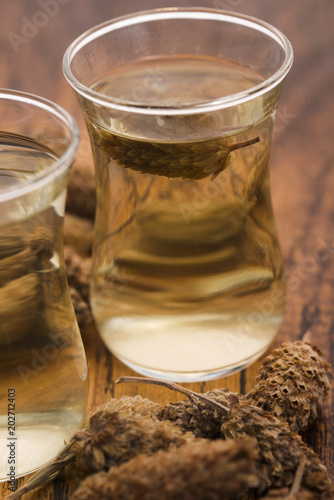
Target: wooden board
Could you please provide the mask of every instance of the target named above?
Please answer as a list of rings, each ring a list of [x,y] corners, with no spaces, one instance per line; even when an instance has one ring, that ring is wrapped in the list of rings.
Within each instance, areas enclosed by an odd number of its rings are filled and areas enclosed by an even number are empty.
[[[226,0],[202,0],[198,5],[236,10],[259,17],[274,24],[288,36],[294,47],[295,61],[284,88],[277,115],[273,141],[271,181],[274,207],[287,279],[287,304],[284,319],[276,342],[300,339],[307,330],[311,330],[314,342],[321,348],[327,360],[334,362],[333,338],[334,334],[334,168],[333,127],[334,107],[333,90],[334,74],[333,56],[334,40],[334,4],[332,0],[301,0],[273,2],[255,0],[251,2]],[[43,2],[19,0],[2,0],[0,22],[0,66],[1,86],[26,91],[46,97],[57,102],[73,114],[78,121],[82,131],[83,139],[77,162],[89,155],[89,145],[80,110],[69,87],[62,74],[61,62],[64,51],[74,38],[90,27],[113,17],[152,7],[197,5],[194,1],[164,1],[142,0],[139,5],[135,0],[109,1],[70,0],[61,4],[54,0],[54,12],[39,17]],[[161,403],[181,399],[177,394],[156,386],[114,385],[118,376],[133,374],[128,368],[111,356],[103,345],[95,329],[92,327],[83,332],[90,372],[90,387],[89,406],[102,403],[111,396],[140,394]],[[305,437],[308,444],[314,448],[333,476],[334,472],[333,420],[334,405],[331,393],[327,404],[318,420]],[[70,470],[52,484],[24,497],[28,500],[66,500],[77,484],[76,475]],[[215,382],[188,385],[199,392],[224,385],[235,391],[247,392],[253,385],[259,361],[245,371]],[[7,486],[0,484],[0,496],[5,499]],[[27,20],[37,28],[29,31]],[[27,479],[19,480],[20,486]]]

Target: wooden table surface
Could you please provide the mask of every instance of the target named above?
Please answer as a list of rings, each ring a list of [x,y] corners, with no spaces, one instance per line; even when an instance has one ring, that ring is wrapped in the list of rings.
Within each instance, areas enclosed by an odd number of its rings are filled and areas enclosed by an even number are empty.
[[[333,52],[334,48],[334,0],[282,0],[278,1],[258,0],[204,0],[200,1],[124,0],[52,0],[53,11],[41,16],[46,0],[1,0],[0,31],[0,86],[34,93],[57,102],[73,114],[79,123],[83,136],[83,147],[87,155],[88,145],[80,110],[69,87],[62,74],[61,63],[64,50],[74,38],[87,29],[110,18],[153,7],[197,5],[235,10],[255,16],[272,23],[286,34],[294,47],[295,61],[284,88],[277,115],[272,152],[271,180],[273,201],[287,278],[287,303],[284,319],[277,338],[276,345],[288,339],[299,340],[307,330],[311,330],[314,342],[321,348],[326,359],[334,364],[334,313],[334,150],[333,146],[334,106],[333,92],[334,74]],[[159,402],[175,401],[181,397],[165,389],[146,385],[114,385],[118,376],[135,374],[109,354],[92,326],[82,333],[86,348],[90,374],[90,392],[88,406],[101,403],[111,396],[132,395],[138,393]],[[307,443],[317,451],[333,478],[334,474],[334,455],[333,432],[334,403],[331,392],[321,416],[306,436]],[[243,372],[214,382],[188,385],[195,390],[202,391],[224,386],[236,391],[246,392],[253,386],[259,361]],[[32,500],[66,500],[77,483],[70,471],[50,485],[23,497]],[[6,484],[1,484],[0,495],[6,496]],[[21,478],[20,485],[26,480]]]

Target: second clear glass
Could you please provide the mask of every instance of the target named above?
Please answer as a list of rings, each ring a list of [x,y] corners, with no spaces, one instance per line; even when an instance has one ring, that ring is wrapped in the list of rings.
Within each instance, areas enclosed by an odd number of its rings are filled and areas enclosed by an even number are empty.
[[[70,439],[79,427],[85,411],[88,391],[87,367],[85,353],[67,283],[63,252],[63,225],[67,184],[71,167],[79,142],[79,132],[75,122],[67,112],[55,104],[36,96],[14,91],[0,90],[0,113],[1,119],[0,142],[0,481],[10,481],[13,489],[16,478],[37,470],[53,459]]]

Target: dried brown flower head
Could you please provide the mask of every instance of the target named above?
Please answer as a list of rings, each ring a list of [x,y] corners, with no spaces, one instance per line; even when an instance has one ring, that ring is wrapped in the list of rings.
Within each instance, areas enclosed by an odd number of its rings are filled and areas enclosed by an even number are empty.
[[[136,414],[146,416],[156,417],[161,408],[159,404],[139,395],[132,396],[123,396],[119,398],[112,398],[103,404],[93,408],[86,414],[81,426],[82,429],[87,429],[89,430],[91,418],[98,414],[111,413],[118,412],[119,416],[126,416]]]
[[[188,399],[167,405],[158,412],[158,418],[165,420],[169,420],[181,427],[186,431],[191,431],[198,437],[213,439],[217,438],[221,436],[221,427],[223,415],[216,409],[209,406],[204,402],[200,400],[196,401]],[[207,397],[229,408],[231,408],[241,401],[245,400],[245,397],[239,394],[231,392],[227,389],[215,389],[204,393]]]
[[[78,442],[76,453],[76,466],[86,474],[103,470],[107,470],[111,467],[125,462],[139,454],[151,454],[161,449],[166,449],[173,446],[177,447],[195,439],[192,433],[185,433],[179,428],[168,421],[160,421],[150,417],[136,414],[128,415],[121,415],[118,411],[103,410],[94,414],[90,419],[89,429],[77,432],[74,437]]]
[[[147,456],[141,455],[118,467],[89,476],[84,480],[70,500],[203,500],[236,500],[242,493],[251,491],[257,487],[258,479],[255,464],[255,456],[254,441],[250,439],[244,439],[239,441],[230,440],[213,442],[201,440],[187,444],[175,450],[158,452],[153,456]]]
[[[305,460],[305,468],[301,483],[301,487],[315,495],[321,494],[325,498],[332,498],[333,488],[326,469],[321,463],[317,455],[303,443],[300,436],[292,432],[286,423],[281,422],[273,415],[254,405],[247,403],[240,403],[231,409],[229,417],[222,425],[222,437],[227,438],[244,438],[248,436],[256,438],[258,451],[258,466],[263,479],[259,492],[263,492],[270,488],[279,488],[288,487],[292,485],[296,471],[301,461]]]
[[[258,375],[254,389],[248,394],[248,398],[258,406],[272,413],[281,420],[288,422],[291,429],[296,432],[306,430],[309,425],[314,422],[328,393],[330,385],[327,374],[330,366],[322,357],[321,351],[315,346],[301,341],[284,343],[281,347],[275,350],[266,357]]]

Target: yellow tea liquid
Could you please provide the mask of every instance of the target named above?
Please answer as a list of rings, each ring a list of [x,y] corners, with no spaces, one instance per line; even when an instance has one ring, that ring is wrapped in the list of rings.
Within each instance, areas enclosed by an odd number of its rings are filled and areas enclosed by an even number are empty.
[[[88,122],[96,165],[98,197],[94,256],[95,260],[91,293],[93,311],[104,342],[113,353],[125,363],[141,373],[186,382],[214,378],[243,368],[266,350],[272,341],[280,324],[284,307],[284,292],[282,264],[272,210],[269,181],[269,158],[272,121],[270,117],[243,130],[230,131],[201,140],[196,137],[207,124],[187,114],[182,125],[171,117],[156,121],[156,129],[147,130],[137,116],[129,117],[127,124],[117,122],[117,113],[108,121],[101,108],[101,115]],[[237,66],[217,59],[176,58],[172,59],[156,59],[119,68],[91,87],[97,92],[118,99],[118,103],[133,102],[140,106],[177,108],[181,104],[192,105],[247,90],[258,83],[257,77]],[[180,128],[180,140],[152,140],[160,126],[175,133],[175,126]],[[128,131],[134,129],[134,122],[137,130],[136,136]]]
[[[62,232],[64,209],[64,193],[54,199],[53,190],[57,191],[55,181],[46,187],[32,191],[29,210],[18,201],[13,201],[13,221],[0,226],[0,480],[10,480],[10,475],[17,477],[37,469],[55,457],[77,429],[83,416],[87,393],[87,371],[84,350],[67,286],[63,259]],[[23,182],[29,180],[37,180],[56,159],[52,152],[26,137],[0,133],[0,193],[9,192]],[[43,211],[36,213],[35,206],[44,205]],[[15,214],[20,214],[20,221],[15,219]]]

